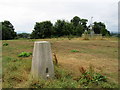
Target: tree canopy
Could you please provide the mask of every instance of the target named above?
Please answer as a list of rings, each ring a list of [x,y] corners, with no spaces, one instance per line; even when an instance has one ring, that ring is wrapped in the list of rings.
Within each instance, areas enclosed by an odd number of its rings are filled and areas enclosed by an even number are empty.
[[[31,35],[31,38],[36,38],[34,39],[43,38],[50,38],[52,34],[52,30],[53,26],[52,28],[53,24],[50,22],[52,21],[45,21],[41,22],[36,22],[35,27],[34,25],[34,29]]]
[[[80,18],[77,16],[73,17],[73,19],[71,21],[76,28],[78,24],[79,26],[80,22]]]
[[[45,38],[56,37],[67,36],[72,35],[77,36],[81,36],[83,32],[87,29],[87,21],[89,20],[85,19],[81,19],[77,16],[73,17],[69,23],[69,21],[61,20],[57,20],[54,25],[49,21],[37,22],[34,27],[34,29],[31,35],[31,38]]]
[[[20,35],[20,33],[16,35],[16,34],[14,27],[10,22],[6,20],[7,21],[2,22],[2,30],[0,32],[2,31],[2,39],[5,40],[14,39],[17,35],[17,38],[31,38],[35,39],[44,38],[59,37],[64,36],[82,36],[82,35],[85,31],[85,30],[89,32],[90,32],[89,27],[91,26],[87,26],[87,24],[88,20],[86,19],[81,18],[77,16],[74,16],[70,21],[62,20],[58,20],[53,24],[52,25],[51,21],[47,21],[37,22],[35,24],[34,29],[30,35],[27,33],[21,33]],[[110,35],[110,32],[106,29],[106,25],[104,23],[100,22],[94,22],[93,26],[92,26],[93,28],[92,29],[94,30],[95,34],[102,34],[102,36]]]
[[[94,22],[93,29],[96,35],[97,34],[102,34],[102,36],[109,35],[110,35],[110,33],[106,28],[105,24],[101,22]]]
[[[11,21],[4,20],[6,21],[2,22],[2,40],[6,40],[13,39],[16,37],[16,31],[15,33],[13,25],[9,22]]]

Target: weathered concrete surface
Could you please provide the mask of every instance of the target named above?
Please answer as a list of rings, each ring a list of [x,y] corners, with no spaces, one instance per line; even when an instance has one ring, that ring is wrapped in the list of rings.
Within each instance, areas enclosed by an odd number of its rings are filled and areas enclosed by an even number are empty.
[[[53,78],[54,76],[54,69],[52,57],[51,46],[49,42],[47,41],[36,41],[34,44],[33,56],[32,60],[32,64],[31,73],[33,77],[33,78],[37,78],[41,77],[45,79],[48,78]]]

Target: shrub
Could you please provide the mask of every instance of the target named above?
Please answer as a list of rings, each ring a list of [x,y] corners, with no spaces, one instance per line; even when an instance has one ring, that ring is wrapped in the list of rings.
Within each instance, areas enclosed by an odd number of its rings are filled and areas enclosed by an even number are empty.
[[[30,52],[31,53],[27,52],[23,52],[19,54],[18,57],[28,57],[33,54]]]
[[[3,46],[8,46],[8,43],[3,43]]]

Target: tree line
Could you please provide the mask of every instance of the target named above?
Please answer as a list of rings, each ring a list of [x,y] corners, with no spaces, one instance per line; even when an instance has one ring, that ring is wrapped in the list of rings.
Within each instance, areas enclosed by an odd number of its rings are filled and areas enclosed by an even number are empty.
[[[54,25],[51,21],[47,21],[37,22],[35,24],[34,29],[31,34],[25,33],[18,34],[13,30],[15,30],[12,24],[8,21],[6,21],[2,22],[2,39],[5,40],[13,39],[18,38],[29,38],[33,39],[48,38],[56,37],[69,36],[80,36],[78,37],[82,36],[82,35],[85,31],[86,30],[89,34],[90,30],[90,24],[88,27],[87,24],[88,20],[87,19],[83,19],[77,16],[73,17],[70,21],[61,20],[57,20]],[[97,34],[102,34],[102,36],[110,35],[110,32],[106,29],[106,25],[104,23],[100,22],[94,22],[92,28],[96,35]]]

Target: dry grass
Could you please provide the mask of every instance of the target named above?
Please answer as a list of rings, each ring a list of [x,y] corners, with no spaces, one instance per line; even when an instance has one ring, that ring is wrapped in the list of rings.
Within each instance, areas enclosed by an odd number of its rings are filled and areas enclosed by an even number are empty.
[[[65,69],[68,69],[72,71],[75,75],[79,75],[78,71],[78,67],[81,66],[85,66],[83,67],[88,68],[91,63],[94,67],[96,71],[104,73],[106,75],[112,80],[117,83],[118,79],[117,76],[118,78],[118,43],[116,39],[116,41],[108,40],[98,40],[90,41],[92,40],[87,41],[83,40],[66,40],[62,41],[56,41],[53,45],[52,47],[55,52],[57,53],[59,62]],[[73,53],[69,51],[74,49],[81,51],[77,53]]]
[[[70,40],[63,38],[57,39],[53,38],[55,39],[45,39],[46,41],[50,41],[52,46],[52,52],[56,52],[55,53],[57,56],[58,64],[62,67],[67,70],[69,70],[74,73],[72,74],[75,76],[79,76],[79,67],[89,68],[89,65],[93,65],[95,70],[95,71],[100,72],[107,76],[108,78],[116,83],[118,83],[118,45],[118,41],[115,39],[94,40],[84,40],[81,38],[75,38],[71,40]],[[28,52],[32,52],[33,50],[33,44],[35,40],[10,40],[8,41],[2,41],[10,44],[8,45],[10,46],[3,47],[3,63],[6,64],[7,64],[6,58],[9,57],[14,58],[20,60],[21,65],[23,64],[23,66],[20,66],[16,72],[19,71],[23,72],[21,78],[24,78],[24,80],[22,81],[17,80],[21,83],[18,84],[14,84],[13,87],[17,87],[24,86],[22,83],[25,83],[28,79],[30,72],[30,68],[32,57],[32,56],[25,58],[21,58],[17,57],[18,54],[24,51]],[[5,75],[11,72],[6,72],[9,70],[9,67],[7,65],[3,65],[4,75],[7,77],[3,79],[6,79],[2,87],[9,87],[4,84],[7,83],[7,79],[10,77]],[[81,52],[74,53],[70,51],[75,49]],[[39,41],[44,39],[39,39],[35,41]],[[29,64],[29,66],[26,65]],[[13,63],[12,61],[11,63]],[[20,69],[21,68],[23,69]]]

